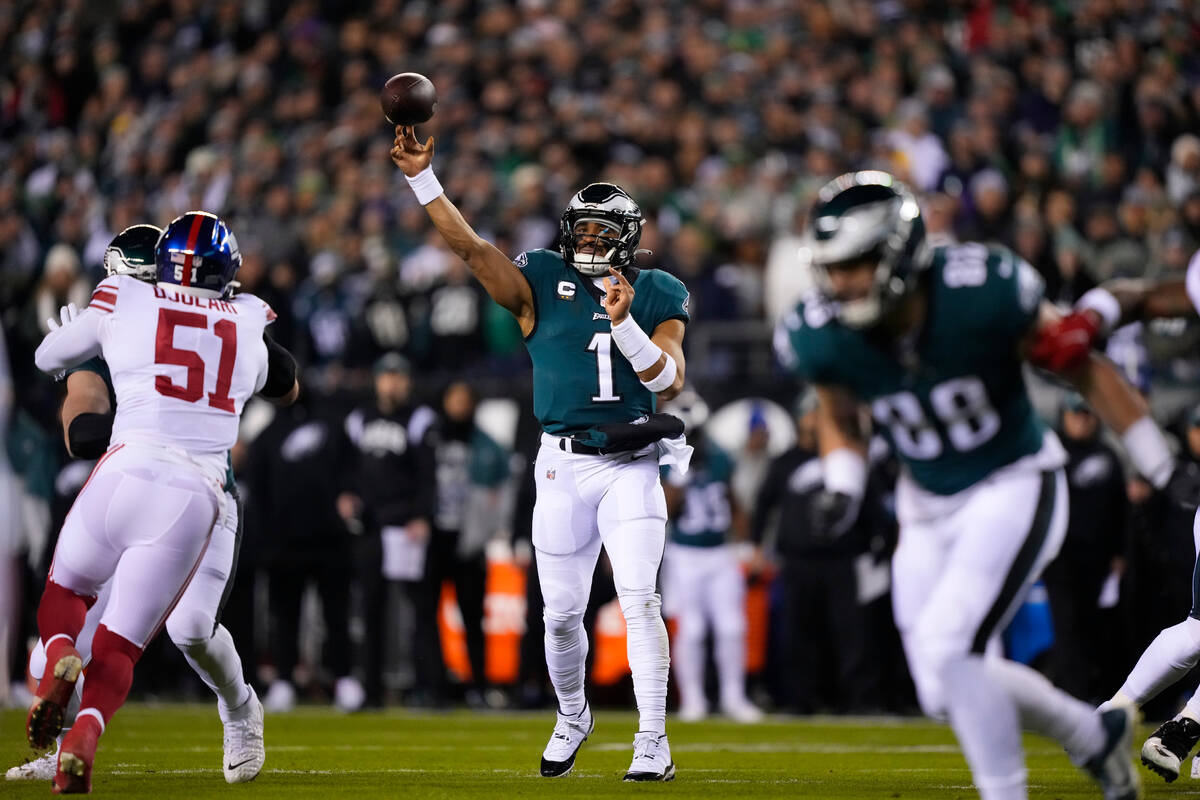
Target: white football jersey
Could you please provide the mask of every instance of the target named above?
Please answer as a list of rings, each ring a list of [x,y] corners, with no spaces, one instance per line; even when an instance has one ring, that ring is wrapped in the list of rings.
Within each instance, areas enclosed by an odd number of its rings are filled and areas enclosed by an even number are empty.
[[[173,286],[149,284],[124,275],[106,277],[94,290],[89,308],[104,315],[99,327],[99,339],[117,399],[111,442],[148,441],[175,446],[196,454],[225,454],[237,440],[239,418],[246,401],[264,385],[267,375],[267,349],[263,339],[264,329],[276,316],[267,303],[248,293],[228,299],[208,298],[177,292]]]

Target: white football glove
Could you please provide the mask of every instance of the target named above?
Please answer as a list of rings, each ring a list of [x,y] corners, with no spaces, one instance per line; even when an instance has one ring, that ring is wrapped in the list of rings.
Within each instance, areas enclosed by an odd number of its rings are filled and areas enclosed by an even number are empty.
[[[68,325],[76,319],[81,312],[74,303],[70,303],[60,308],[60,314],[61,324],[52,318],[46,320],[49,331],[54,331],[61,327]]]

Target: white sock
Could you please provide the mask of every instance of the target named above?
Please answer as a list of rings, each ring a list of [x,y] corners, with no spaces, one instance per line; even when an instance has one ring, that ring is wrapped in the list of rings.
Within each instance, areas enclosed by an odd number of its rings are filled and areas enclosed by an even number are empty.
[[[705,666],[703,637],[676,635],[673,655],[674,673],[682,705],[706,704],[704,686],[704,670]]]
[[[942,669],[940,675],[944,689],[949,720],[971,770],[976,787],[984,800],[1024,800],[1026,796],[1026,777],[1017,704],[1007,691],[993,679],[980,656],[963,656],[951,659]]]
[[[665,733],[666,699],[670,661],[668,635],[661,614],[661,597],[656,593],[623,596],[619,599],[626,620],[627,640],[627,652],[633,680],[634,692],[639,713],[639,732]]]
[[[1022,664],[1004,659],[992,658],[983,661],[989,682],[1004,689],[1014,702],[1022,726],[1051,738],[1063,745],[1074,762],[1081,764],[1102,749],[1106,741],[1106,734],[1097,712],[1089,705],[1072,697],[1056,687],[1037,671]]]
[[[1161,631],[1145,650],[1126,679],[1120,691],[1140,707],[1187,674],[1196,664],[1200,656],[1200,620],[1189,617],[1182,622]]]
[[[1175,719],[1187,718],[1200,724],[1200,686],[1196,691],[1188,700],[1181,712],[1176,715]]]
[[[218,625],[214,635],[204,642],[177,645],[194,671],[218,697],[218,709],[222,721],[229,721],[232,711],[245,703],[249,698],[250,690],[244,679],[242,665],[231,635],[223,626]]]
[[[746,646],[744,634],[718,635],[715,641],[714,652],[720,685],[721,703],[726,704],[738,704],[746,702],[745,689],[745,668]]]
[[[588,641],[581,617],[573,626],[564,627],[547,620],[544,643],[548,673],[557,697],[559,712],[567,716],[575,716],[582,711],[586,703],[584,689],[584,675],[588,646]]]

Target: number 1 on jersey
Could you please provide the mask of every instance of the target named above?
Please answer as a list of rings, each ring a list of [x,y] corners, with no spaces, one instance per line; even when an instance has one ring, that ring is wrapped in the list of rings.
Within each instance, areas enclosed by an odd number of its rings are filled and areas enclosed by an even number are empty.
[[[612,337],[611,333],[596,332],[590,341],[586,351],[596,353],[597,363],[599,392],[591,398],[593,402],[616,402],[621,400],[620,396],[614,393],[614,383],[611,352],[612,344]]]

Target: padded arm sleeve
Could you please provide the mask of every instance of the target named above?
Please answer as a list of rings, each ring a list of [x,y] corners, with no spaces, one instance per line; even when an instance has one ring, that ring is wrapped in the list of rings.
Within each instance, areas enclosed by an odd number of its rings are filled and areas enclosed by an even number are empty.
[[[268,371],[266,380],[260,392],[265,397],[274,398],[286,396],[291,390],[296,381],[297,373],[297,365],[292,355],[284,348],[276,342],[264,331],[263,337],[268,353]]]
[[[84,412],[77,414],[68,426],[67,435],[71,454],[80,459],[96,459],[108,449],[114,418],[114,413],[101,414]]]

